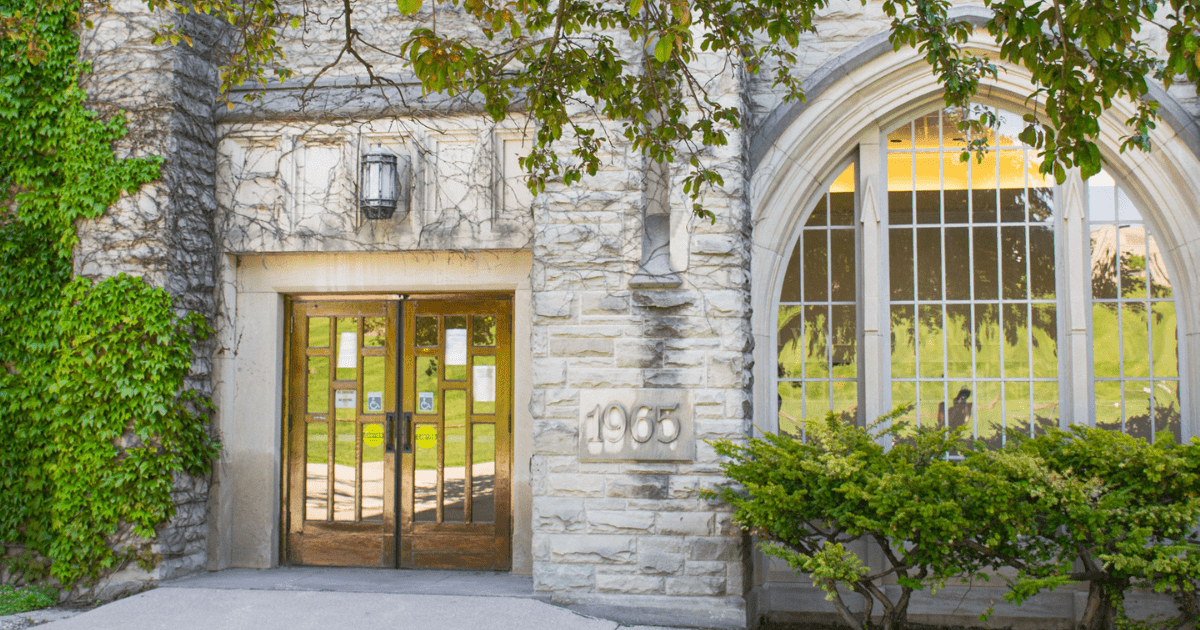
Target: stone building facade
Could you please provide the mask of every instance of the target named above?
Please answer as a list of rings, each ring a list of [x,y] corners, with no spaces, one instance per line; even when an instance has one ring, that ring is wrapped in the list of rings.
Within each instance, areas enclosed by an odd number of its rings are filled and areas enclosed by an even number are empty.
[[[1037,190],[1054,211],[1045,217],[972,223],[976,230],[1020,229],[1024,244],[1050,229],[1050,253],[1022,244],[1029,258],[1052,259],[1053,294],[983,300],[973,288],[967,300],[911,298],[913,308],[936,308],[947,328],[958,305],[1055,314],[1056,371],[984,374],[977,358],[969,375],[906,378],[890,321],[906,307],[894,269],[902,244],[898,199],[953,189],[951,166],[934,167],[941,184],[896,184],[898,164],[916,164],[918,151],[954,152],[948,133],[920,136],[939,120],[940,88],[919,55],[886,42],[887,18],[873,6],[834,4],[797,51],[809,101],[785,104],[767,79],[701,59],[712,95],[746,109],[745,125],[706,157],[723,175],[726,186],[704,199],[716,221],[695,221],[682,199],[681,176],[617,145],[594,178],[531,197],[516,165],[527,129],[518,120],[494,124],[458,100],[422,99],[416,87],[360,87],[361,68],[342,60],[309,84],[337,55],[340,34],[316,26],[285,44],[295,79],[269,88],[262,102],[226,109],[215,101],[220,27],[202,19],[147,14],[141,2],[126,0],[85,34],[81,55],[93,65],[86,87],[100,110],[125,109],[136,132],[121,152],[164,155],[163,178],[117,204],[105,217],[81,226],[76,271],[94,277],[129,271],[144,275],[214,321],[219,334],[197,358],[193,386],[212,393],[223,451],[211,480],[179,480],[180,513],[157,541],[164,561],[151,575],[120,575],[119,580],[161,579],[197,570],[274,567],[318,557],[292,538],[310,518],[337,524],[334,481],[312,466],[335,468],[340,450],[312,456],[323,430],[335,442],[342,425],[296,408],[295,389],[312,388],[314,367],[294,369],[297,352],[318,356],[311,318],[308,344],[296,342],[298,305],[337,301],[403,305],[424,300],[497,299],[512,309],[508,372],[508,444],[493,447],[507,489],[493,494],[510,514],[505,536],[510,554],[491,567],[533,576],[536,590],[567,606],[628,621],[710,627],[743,627],[764,617],[834,610],[807,581],[756,553],[723,506],[698,494],[722,481],[710,441],[794,429],[798,418],[834,409],[872,418],[912,392],[924,398],[917,412],[943,419],[961,382],[980,392],[966,418],[987,434],[984,390],[996,389],[1000,422],[1090,422],[1107,389],[1167,391],[1148,407],[1181,440],[1200,434],[1200,401],[1188,400],[1200,371],[1189,370],[1187,356],[1200,356],[1200,291],[1190,288],[1200,266],[1200,105],[1191,86],[1153,90],[1163,116],[1150,154],[1119,154],[1125,105],[1105,117],[1101,141],[1116,205],[1135,207],[1146,280],[1168,288],[1142,298],[1145,308],[1170,312],[1175,342],[1143,376],[1133,341],[1115,377],[1096,377],[1097,301],[1071,272],[1089,259],[1086,237],[1102,224],[1099,184],[1003,184],[1005,166],[978,190],[1023,189],[1022,198],[996,197],[1032,211]],[[360,164],[373,146],[398,158],[402,196],[396,214],[369,220],[359,208]],[[913,605],[917,618],[966,623],[1001,596],[994,586],[949,587]],[[408,428],[387,421],[388,518],[415,523],[409,486],[422,487],[401,443]],[[1060,590],[1018,608],[998,608],[992,623],[1069,622],[1081,609],[1080,594]],[[427,10],[408,21],[384,3],[354,9],[360,26],[386,43],[430,16]],[[1023,70],[1011,67],[980,93],[981,104],[1021,114],[1029,88]],[[439,445],[438,501],[450,493],[450,421],[407,435]],[[196,45],[166,48],[150,45],[151,29],[167,20],[183,20]],[[393,523],[391,565],[410,565],[422,536]],[[412,370],[400,355],[423,347],[403,337],[414,323],[397,314],[395,371]],[[790,307],[825,313],[801,324],[798,345],[781,321]],[[938,221],[924,221],[944,246],[956,236],[945,200]],[[366,427],[347,460],[368,483]],[[1119,428],[1134,431],[1138,400],[1120,395]],[[809,251],[826,251],[820,281],[798,272]],[[380,400],[405,424],[401,401],[406,381]],[[362,522],[370,510],[362,483],[348,490]],[[374,71],[404,80],[405,70],[380,57]],[[328,502],[314,518],[313,474]],[[984,9],[964,4],[958,14],[981,23]],[[328,388],[372,398],[362,375],[357,389]],[[823,298],[792,287],[825,284]],[[816,234],[826,249],[796,246]],[[453,520],[446,502],[434,523]],[[485,425],[501,435],[501,416]],[[1119,214],[1119,234],[1133,215]],[[913,149],[908,160],[892,144]]]

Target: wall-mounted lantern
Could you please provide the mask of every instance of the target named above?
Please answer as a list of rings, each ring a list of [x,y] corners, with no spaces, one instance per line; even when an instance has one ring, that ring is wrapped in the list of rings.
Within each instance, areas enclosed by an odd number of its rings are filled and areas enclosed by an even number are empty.
[[[376,144],[362,157],[360,183],[360,207],[366,219],[386,219],[391,218],[398,205],[404,205],[407,198],[401,179],[397,156],[383,149],[381,144]]]

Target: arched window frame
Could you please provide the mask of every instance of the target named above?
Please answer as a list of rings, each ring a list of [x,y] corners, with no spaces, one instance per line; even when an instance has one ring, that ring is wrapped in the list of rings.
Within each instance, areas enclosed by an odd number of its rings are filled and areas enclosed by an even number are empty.
[[[839,162],[814,195],[804,202],[787,249],[782,253],[784,268],[802,230],[818,201],[845,167],[853,164],[856,173],[855,198],[855,232],[858,320],[857,336],[859,420],[876,417],[892,407],[890,317],[888,313],[888,268],[890,255],[887,234],[887,135],[893,130],[928,112],[928,108],[896,118],[895,122],[862,135],[851,154]],[[1095,415],[1092,336],[1091,253],[1087,212],[1088,186],[1074,169],[1063,184],[1054,187],[1055,213],[1053,219],[1057,269],[1059,421],[1062,428],[1071,423],[1094,424]],[[1178,309],[1183,299],[1177,289],[1170,300],[1177,312],[1178,387],[1181,416],[1181,438],[1185,441],[1196,434],[1190,422],[1189,380],[1184,328],[1186,319]],[[782,267],[774,279],[771,336],[772,359],[769,397],[775,401],[779,391],[777,329],[780,300],[785,274]],[[1154,217],[1136,204],[1150,235],[1160,233]],[[1179,277],[1169,256],[1163,259],[1172,282]],[[1129,193],[1119,173],[1110,173],[1118,187]],[[771,417],[778,421],[780,408],[774,403]]]

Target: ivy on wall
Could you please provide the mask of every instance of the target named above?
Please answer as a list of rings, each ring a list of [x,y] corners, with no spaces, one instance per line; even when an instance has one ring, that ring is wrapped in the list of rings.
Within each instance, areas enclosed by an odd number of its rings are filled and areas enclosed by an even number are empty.
[[[200,314],[178,317],[166,292],[125,274],[97,282],[73,277],[71,260],[77,221],[101,216],[123,191],[133,191],[158,176],[161,158],[117,159],[111,144],[125,134],[125,120],[119,115],[105,122],[85,107],[86,95],[79,85],[77,1],[51,6],[37,0],[0,1],[0,425],[0,544],[17,545],[50,561],[49,574],[65,585],[102,575],[139,555],[135,548],[115,546],[113,535],[124,527],[147,539],[173,514],[172,490],[175,473],[206,474],[218,447],[206,430],[205,402],[182,388],[191,364],[193,343],[206,337],[210,331]],[[25,578],[39,577],[26,561]]]

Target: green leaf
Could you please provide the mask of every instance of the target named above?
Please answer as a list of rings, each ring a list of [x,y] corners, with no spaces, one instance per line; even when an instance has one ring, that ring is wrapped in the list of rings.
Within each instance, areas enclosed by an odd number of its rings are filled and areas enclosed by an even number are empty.
[[[397,0],[397,7],[402,15],[413,15],[419,12],[422,6],[422,0]]]
[[[654,52],[656,59],[661,63],[666,63],[670,58],[674,45],[675,35],[672,33],[663,33],[656,44]]]

